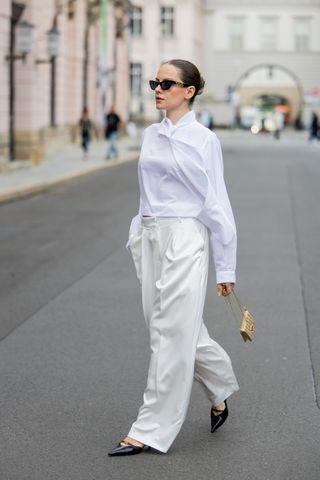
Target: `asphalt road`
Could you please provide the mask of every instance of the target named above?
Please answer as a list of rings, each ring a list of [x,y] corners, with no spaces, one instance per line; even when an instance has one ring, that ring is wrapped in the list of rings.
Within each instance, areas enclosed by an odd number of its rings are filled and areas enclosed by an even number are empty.
[[[148,337],[142,317],[139,287],[130,257],[124,248],[130,219],[135,213],[138,203],[136,164],[125,164],[60,187],[47,193],[0,207],[1,312],[0,327],[0,480],[139,480],[157,479],[278,480],[318,480],[320,476],[319,442],[320,413],[318,409],[320,386],[319,254],[319,150],[308,146],[261,144],[256,139],[253,145],[248,142],[226,142],[224,146],[226,176],[239,230],[238,293],[256,316],[257,328],[255,342],[249,345],[244,344],[223,301],[215,295],[213,271],[209,284],[205,313],[206,323],[211,333],[230,352],[241,389],[229,402],[230,416],[224,427],[212,436],[209,431],[209,406],[200,388],[195,385],[187,418],[179,436],[168,454],[149,453],[130,458],[109,459],[107,453],[126,433],[136,414],[145,384],[148,361]]]

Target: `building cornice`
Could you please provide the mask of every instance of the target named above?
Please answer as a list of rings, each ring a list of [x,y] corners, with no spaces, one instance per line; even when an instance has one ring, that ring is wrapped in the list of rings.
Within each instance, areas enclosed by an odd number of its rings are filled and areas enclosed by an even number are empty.
[[[299,7],[303,8],[308,7],[320,7],[320,0],[257,0],[204,0],[204,10],[212,10],[221,7],[231,6],[238,7],[262,7],[266,8],[271,7]]]

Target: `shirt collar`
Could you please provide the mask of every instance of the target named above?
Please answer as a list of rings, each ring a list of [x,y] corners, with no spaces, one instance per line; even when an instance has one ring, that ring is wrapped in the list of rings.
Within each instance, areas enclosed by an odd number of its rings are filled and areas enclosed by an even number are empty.
[[[195,114],[193,110],[191,110],[182,116],[176,124],[172,124],[171,120],[167,117],[164,118],[160,124],[158,130],[160,134],[169,135],[171,134],[179,128],[190,124],[195,121]]]

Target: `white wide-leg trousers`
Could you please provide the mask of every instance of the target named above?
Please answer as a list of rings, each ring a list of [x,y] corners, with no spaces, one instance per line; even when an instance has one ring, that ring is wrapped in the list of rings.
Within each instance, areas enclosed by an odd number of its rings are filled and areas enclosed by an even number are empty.
[[[207,284],[209,257],[209,241],[207,228],[195,218],[185,218],[143,217],[141,231],[130,241],[130,248],[135,265],[138,278],[142,286],[142,301],[145,319],[149,329],[151,354],[147,383],[139,413],[127,435],[162,452],[167,452],[182,426],[187,410],[194,378],[201,383],[212,405],[218,405],[239,388],[233,371],[230,358],[220,345],[211,339],[202,319]]]

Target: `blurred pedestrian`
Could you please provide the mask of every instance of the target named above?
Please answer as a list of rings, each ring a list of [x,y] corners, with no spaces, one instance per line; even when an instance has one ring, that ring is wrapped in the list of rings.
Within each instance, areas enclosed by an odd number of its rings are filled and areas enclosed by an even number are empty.
[[[228,415],[227,398],[239,388],[229,357],[218,343],[211,339],[202,317],[207,285],[210,242],[215,262],[218,295],[228,296],[232,292],[235,280],[236,250],[236,229],[223,175],[223,160],[219,141],[214,133],[197,121],[192,106],[196,96],[202,92],[205,83],[196,66],[186,60],[172,60],[161,64],[155,80],[150,80],[150,88],[155,91],[156,108],[166,112],[166,117],[159,123],[154,124],[145,129],[138,167],[140,191],[140,212],[131,222],[128,244],[142,288],[142,300],[145,319],[149,332],[151,354],[146,388],[138,415],[127,436],[109,455],[118,456],[137,454],[150,447],[165,453],[169,449],[180,430],[186,415],[194,377],[205,389],[210,405],[211,432],[216,431],[225,421]],[[129,369],[136,365],[131,358]]]
[[[202,110],[200,114],[200,121],[205,127],[211,129],[209,130],[213,130],[214,126],[213,117],[210,112],[206,111],[208,110]]]
[[[109,159],[113,157],[118,157],[119,153],[117,143],[118,137],[118,133],[121,122],[119,115],[115,111],[112,105],[105,119],[105,135],[108,142],[108,148],[106,158]]]
[[[89,117],[89,113],[87,107],[84,107],[79,121],[79,125],[81,138],[81,143],[83,151],[83,158],[86,159],[88,158],[88,153],[90,140],[90,136],[92,128],[92,123]]]
[[[312,112],[312,114],[310,126],[310,130],[309,141],[311,141],[314,139],[320,140],[319,129],[319,124],[318,115],[315,113],[317,112]]]
[[[285,124],[284,121],[284,115],[281,111],[277,111],[277,109],[274,114],[274,138],[278,140],[280,139],[280,135],[283,129]]]
[[[304,127],[302,119],[302,113],[303,112],[299,111],[296,117],[294,122],[294,126],[295,130],[296,130],[300,131],[304,129]]]

